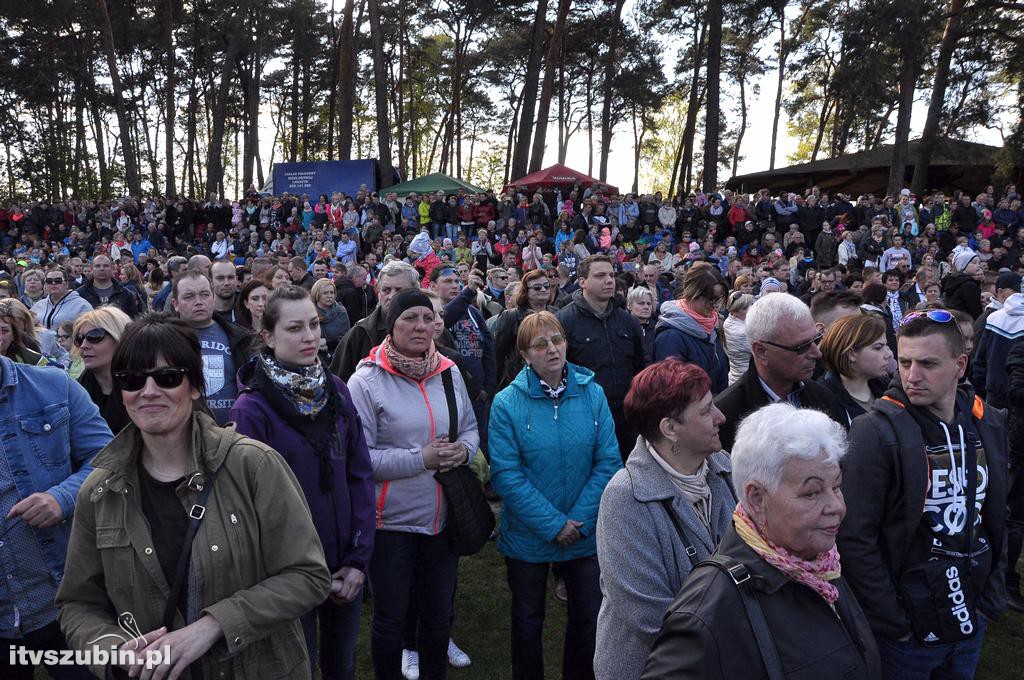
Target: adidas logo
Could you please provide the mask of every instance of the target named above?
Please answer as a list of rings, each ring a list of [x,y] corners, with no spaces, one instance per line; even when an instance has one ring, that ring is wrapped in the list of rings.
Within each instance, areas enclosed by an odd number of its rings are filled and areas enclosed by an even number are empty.
[[[939,639],[934,633],[930,632],[925,637],[923,641],[926,642],[937,642]]]

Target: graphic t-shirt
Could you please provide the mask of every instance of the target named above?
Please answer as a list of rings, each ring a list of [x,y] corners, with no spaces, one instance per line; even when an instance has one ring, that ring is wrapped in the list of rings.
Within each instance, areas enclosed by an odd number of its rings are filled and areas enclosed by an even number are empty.
[[[235,379],[236,369],[232,359],[228,336],[218,323],[213,323],[207,328],[197,329],[201,347],[205,385],[206,402],[218,423],[222,425],[229,421],[229,412],[237,395]]]
[[[114,291],[113,284],[106,288],[100,288],[94,284],[93,289],[99,300],[101,306],[109,303]]]

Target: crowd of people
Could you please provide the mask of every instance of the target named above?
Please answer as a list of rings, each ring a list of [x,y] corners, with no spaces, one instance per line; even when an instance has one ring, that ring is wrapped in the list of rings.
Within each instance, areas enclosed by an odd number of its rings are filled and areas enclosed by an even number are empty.
[[[354,195],[264,196],[252,191],[237,201],[172,199],[11,203],[0,211],[0,510],[5,516],[0,552],[0,639],[31,650],[168,649],[168,677],[354,678],[363,604],[372,610],[369,650],[379,680],[435,680],[474,662],[452,634],[459,570],[473,509],[467,499],[486,493],[500,516],[494,535],[511,597],[509,649],[514,680],[543,679],[545,613],[551,595],[568,608],[561,675],[569,679],[756,678],[973,678],[989,622],[1024,606],[1018,564],[1024,530],[1024,209],[1013,185],[996,192],[854,197],[837,192],[620,196],[577,186],[551,196],[520,191],[399,196],[362,188]],[[150,677],[139,663],[61,670],[61,677]],[[12,668],[12,678],[34,677],[28,664]]]

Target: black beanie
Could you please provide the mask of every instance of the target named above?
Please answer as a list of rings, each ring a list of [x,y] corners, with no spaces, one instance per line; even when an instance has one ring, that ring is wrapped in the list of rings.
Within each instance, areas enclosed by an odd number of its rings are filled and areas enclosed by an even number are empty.
[[[399,316],[405,311],[411,308],[418,307],[424,307],[433,310],[433,304],[431,298],[429,297],[418,288],[410,288],[401,291],[394,295],[388,303],[386,319],[386,324],[389,335],[392,331],[395,323]]]

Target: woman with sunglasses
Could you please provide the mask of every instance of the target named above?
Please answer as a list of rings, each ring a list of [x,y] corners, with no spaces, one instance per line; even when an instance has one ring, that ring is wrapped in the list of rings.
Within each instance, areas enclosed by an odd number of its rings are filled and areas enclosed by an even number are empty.
[[[111,360],[127,325],[131,322],[130,317],[115,306],[105,306],[85,313],[77,319],[72,327],[73,355],[82,361],[84,369],[78,380],[85,389],[114,435],[120,431],[131,422],[122,401],[120,390],[115,389],[111,372]]]
[[[539,311],[522,320],[515,341],[525,365],[510,385],[497,394],[492,405],[489,434],[489,448],[493,490],[503,499],[498,549],[505,555],[508,581],[512,595],[511,632],[512,678],[531,680],[544,677],[543,626],[548,574],[555,566],[567,583],[568,615],[563,661],[563,678],[592,678],[597,618],[601,603],[595,532],[600,499],[606,484],[621,466],[621,457],[607,401],[591,370],[566,362],[566,338],[560,322],[551,312]]]
[[[73,650],[132,649],[143,662],[146,650],[165,650],[174,678],[197,662],[203,678],[287,678],[309,680],[310,668],[298,618],[326,600],[331,586],[323,551],[297,479],[282,457],[265,445],[217,425],[205,408],[203,366],[198,336],[182,319],[153,313],[128,325],[112,359],[112,374],[132,423],[92,460],[94,470],[83,484],[69,543],[65,574],[57,597],[61,627]],[[98,677],[107,677],[110,667],[94,665],[91,669]]]
[[[347,387],[320,363],[321,314],[303,287],[286,286],[276,289],[267,302],[261,335],[266,348],[238,371],[239,396],[230,412],[237,431],[264,443],[280,452],[299,480],[314,520],[332,576],[331,596],[301,618],[312,668],[319,666],[324,677],[350,680],[355,677],[355,647],[358,636],[363,587],[373,547],[374,529],[373,472],[363,433]]]
[[[517,376],[523,365],[521,356],[515,345],[517,333],[521,323],[530,314],[541,311],[548,311],[556,315],[559,309],[553,305],[558,284],[553,287],[545,271],[541,269],[534,269],[525,274],[513,300],[514,307],[504,310],[496,319],[493,332],[496,364],[496,374],[498,378],[498,389],[504,388]]]

